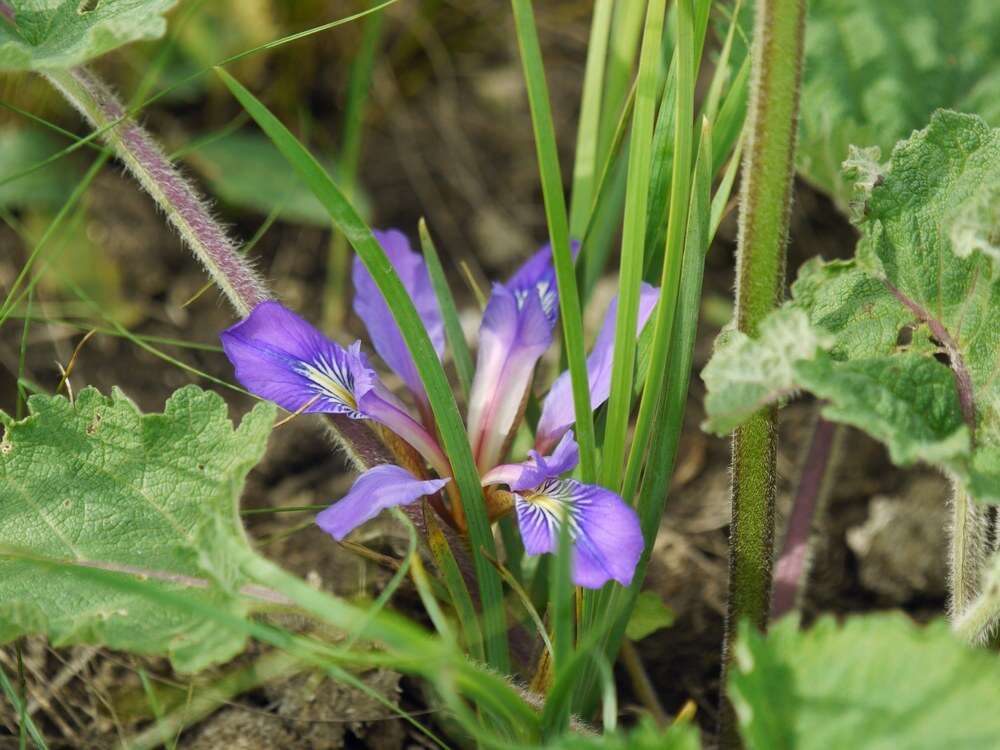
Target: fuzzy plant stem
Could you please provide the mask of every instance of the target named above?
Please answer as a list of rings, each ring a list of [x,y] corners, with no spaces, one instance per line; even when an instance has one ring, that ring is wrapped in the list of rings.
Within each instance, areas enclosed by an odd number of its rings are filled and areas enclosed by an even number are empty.
[[[792,192],[795,143],[804,40],[805,0],[757,0],[752,51],[752,82],[746,129],[746,155],[742,171],[736,286],[736,326],[751,337],[757,336],[760,323],[777,305],[784,291],[785,256]],[[774,530],[774,508],[777,438],[775,406],[761,410],[734,433],[732,445],[732,514],[730,534],[729,595],[723,650],[722,703],[720,738],[723,747],[739,747],[734,714],[725,696],[727,668],[738,623],[745,619],[760,629],[766,626],[769,608]]]
[[[97,130],[102,131],[105,141],[164,212],[167,218],[201,262],[240,316],[245,317],[256,305],[272,296],[269,290],[223,227],[211,214],[204,199],[166,156],[157,141],[130,116],[112,90],[90,70],[84,67],[47,71],[45,77]]]
[[[774,571],[770,618],[775,619],[795,609],[801,600],[810,566],[810,548],[817,522],[822,517],[836,463],[837,445],[843,428],[820,417],[816,423],[800,477],[787,527],[784,543]]]
[[[957,478],[952,478],[951,517],[949,548],[949,611],[953,622],[957,624],[972,605],[979,591],[984,564],[988,553],[988,519],[986,507],[978,503],[965,490]]]
[[[953,631],[969,643],[980,645],[988,644],[1000,621],[1000,553],[995,553],[983,574],[982,592],[975,598],[960,612],[953,612]]]

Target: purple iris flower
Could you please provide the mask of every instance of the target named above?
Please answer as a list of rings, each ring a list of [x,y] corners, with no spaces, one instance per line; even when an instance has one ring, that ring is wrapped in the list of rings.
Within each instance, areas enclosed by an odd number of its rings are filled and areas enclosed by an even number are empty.
[[[504,284],[494,284],[480,327],[477,367],[469,398],[467,430],[483,486],[506,485],[511,492],[526,551],[532,555],[556,551],[562,518],[568,519],[573,546],[573,577],[578,585],[596,588],[611,580],[628,585],[644,545],[635,512],[614,492],[564,477],[578,464],[579,452],[572,435],[573,409],[567,373],[558,379],[545,403],[536,446],[523,463],[502,464],[520,422],[537,362],[551,343],[558,313],[558,299],[551,250],[546,245],[534,255]],[[451,469],[430,421],[426,394],[401,334],[382,295],[365,268],[356,259],[353,271],[355,290],[354,310],[365,324],[373,346],[383,362],[399,376],[412,395],[423,423],[384,385],[357,342],[346,348],[330,340],[305,320],[273,300],[259,304],[246,319],[221,333],[224,350],[234,365],[237,379],[250,391],[291,411],[326,412],[378,423],[408,443],[426,460],[427,467],[376,466],[361,475],[344,498],[319,514],[316,522],[338,541],[386,508],[408,504],[443,491],[450,480]],[[413,251],[402,232],[374,232],[416,308],[440,357],[444,356],[444,324],[423,258]],[[592,407],[597,408],[608,396],[613,345],[614,303],[588,362]],[[639,327],[640,331],[656,302],[656,289],[643,286]]]
[[[630,584],[644,545],[637,515],[618,494],[602,487],[559,477],[576,467],[580,453],[571,431],[565,433],[551,456],[544,457],[536,451],[530,451],[531,458],[524,463],[497,466],[482,478],[483,485],[506,484],[514,495],[518,524],[527,554],[554,553],[558,549],[560,525],[563,518],[568,519],[573,552],[572,574],[575,585],[597,589],[612,579],[626,586]]]

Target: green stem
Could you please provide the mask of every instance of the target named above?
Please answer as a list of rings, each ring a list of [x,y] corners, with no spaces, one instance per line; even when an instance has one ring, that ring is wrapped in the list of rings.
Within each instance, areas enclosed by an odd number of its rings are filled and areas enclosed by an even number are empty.
[[[952,521],[950,530],[949,591],[949,608],[952,619],[957,623],[972,604],[979,590],[984,561],[987,553],[987,542],[988,520],[985,507],[977,503],[965,490],[957,479],[952,478],[953,493],[951,499]]]
[[[985,645],[994,631],[1000,618],[1000,555],[995,554],[984,575],[983,592],[965,608],[953,621],[953,630],[960,637],[969,643]]]
[[[785,250],[789,223],[805,24],[805,0],[759,0],[755,12],[756,19],[752,52],[752,82],[746,130],[747,143],[741,192],[736,288],[736,323],[738,330],[754,337],[763,318],[776,307],[783,293],[785,280]],[[732,506],[729,599],[724,643],[723,690],[736,627],[745,618],[758,628],[766,627],[769,607],[774,530],[775,465],[777,444],[776,407],[762,409],[734,434],[732,445]],[[733,711],[724,698],[720,726],[722,747],[739,747]]]

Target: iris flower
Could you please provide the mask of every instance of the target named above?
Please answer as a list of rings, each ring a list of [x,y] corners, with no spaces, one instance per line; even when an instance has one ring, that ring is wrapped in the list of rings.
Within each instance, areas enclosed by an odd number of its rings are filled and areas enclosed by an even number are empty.
[[[636,512],[612,490],[579,482],[570,476],[580,457],[571,429],[575,420],[569,373],[560,374],[543,402],[534,448],[522,462],[505,463],[513,437],[521,423],[537,362],[551,344],[558,314],[558,296],[550,246],[537,251],[505,284],[494,284],[480,325],[476,371],[469,396],[466,427],[492,520],[513,510],[527,554],[555,553],[563,521],[570,523],[574,584],[595,589],[612,580],[628,586],[644,546]],[[330,340],[308,322],[276,301],[261,302],[248,317],[221,333],[222,344],[240,382],[250,391],[292,412],[327,412],[376,423],[413,447],[427,465],[379,465],[361,474],[345,497],[317,515],[318,525],[338,541],[384,509],[432,497],[449,524],[463,517],[454,506],[461,501],[449,486],[452,468],[439,443],[426,395],[409,351],[385,301],[360,259],[354,258],[354,310],[364,323],[375,351],[409,391],[414,411],[383,384],[359,341],[346,348]],[[409,294],[440,358],[446,352],[443,320],[424,261],[400,231],[374,232]],[[591,408],[596,410],[609,398],[616,305],[613,301],[587,362]],[[658,290],[644,284],[640,301],[637,336],[656,305]]]

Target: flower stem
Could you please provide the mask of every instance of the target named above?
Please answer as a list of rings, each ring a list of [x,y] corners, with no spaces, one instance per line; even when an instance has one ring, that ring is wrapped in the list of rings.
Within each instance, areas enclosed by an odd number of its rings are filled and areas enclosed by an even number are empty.
[[[103,131],[104,139],[139,182],[165,213],[186,244],[190,247],[239,314],[245,317],[256,305],[272,296],[264,283],[240,252],[237,245],[210,213],[205,201],[190,182],[182,176],[151,135],[129,116],[124,107],[109,87],[91,71],[83,66],[69,69],[48,71],[44,74],[50,82],[96,129]]]
[[[983,592],[960,612],[953,612],[953,631],[965,641],[976,644],[986,644],[1000,621],[1000,555],[995,554],[984,575]]]
[[[949,610],[956,627],[970,607],[979,591],[985,558],[987,553],[988,519],[985,507],[977,503],[965,490],[956,478],[952,478],[953,493],[951,499],[952,518],[950,527],[949,560]]]
[[[752,82],[746,129],[747,142],[741,189],[736,288],[736,327],[742,332],[755,337],[762,319],[775,308],[784,291],[785,256],[792,192],[794,156],[804,39],[805,0],[759,0],[755,10],[755,26],[752,51]],[[722,704],[720,736],[721,747],[739,747],[734,714],[725,696],[726,672],[738,623],[745,618],[758,628],[766,627],[769,607],[774,531],[774,508],[777,438],[775,406],[761,410],[735,432],[732,444],[732,506],[729,598],[723,649]]]
[[[783,547],[774,571],[770,617],[775,619],[798,607],[809,569],[810,545],[817,518],[822,516],[836,460],[838,438],[842,433],[843,428],[820,417],[816,423],[795,496]]]

